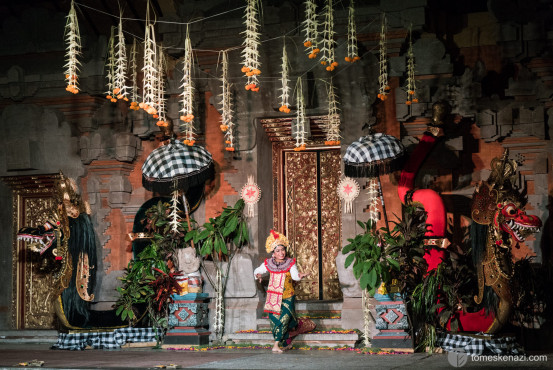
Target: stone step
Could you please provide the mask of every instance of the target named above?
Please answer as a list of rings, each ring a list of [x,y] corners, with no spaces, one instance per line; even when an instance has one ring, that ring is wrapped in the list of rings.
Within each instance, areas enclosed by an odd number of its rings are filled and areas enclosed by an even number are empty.
[[[324,329],[336,329],[341,328],[341,318],[331,319],[326,318],[324,319],[310,318],[317,326],[315,328],[319,330]],[[270,328],[270,320],[267,318],[256,319],[257,330],[261,330]]]
[[[342,310],[342,301],[296,301],[295,308],[296,312],[307,311],[307,312],[312,311],[336,311],[338,312]]]
[[[3,344],[52,344],[56,343],[58,338],[58,331],[54,330],[0,330],[0,343]]]
[[[343,346],[354,347],[356,342],[359,340],[359,334],[355,333],[348,334],[344,333],[307,333],[305,334],[301,334],[294,338],[293,343],[297,345],[322,346],[327,346],[331,347],[338,346]],[[236,343],[268,344],[275,343],[272,334],[268,333],[234,333],[228,335],[228,339],[229,339]]]

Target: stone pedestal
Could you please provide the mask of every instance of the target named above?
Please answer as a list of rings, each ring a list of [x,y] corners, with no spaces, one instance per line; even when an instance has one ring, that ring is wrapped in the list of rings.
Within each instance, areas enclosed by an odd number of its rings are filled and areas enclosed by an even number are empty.
[[[378,302],[375,306],[376,316],[376,327],[380,332],[373,337],[371,341],[372,347],[383,348],[392,348],[413,349],[412,339],[407,331],[409,327],[406,308],[402,300],[390,300],[384,301],[377,298]]]
[[[208,293],[190,293],[185,295],[173,295],[173,301],[168,308],[170,312],[168,321],[172,329],[168,331],[163,341],[164,345],[202,345],[209,344],[209,338],[210,332],[205,328],[209,327],[208,314]]]

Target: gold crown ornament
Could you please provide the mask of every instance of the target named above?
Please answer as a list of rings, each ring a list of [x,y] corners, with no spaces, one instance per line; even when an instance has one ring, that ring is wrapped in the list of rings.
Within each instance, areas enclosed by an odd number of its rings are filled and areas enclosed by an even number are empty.
[[[272,253],[277,246],[280,245],[285,246],[283,247],[288,248],[289,244],[289,240],[288,239],[284,234],[271,230],[269,235],[266,241],[266,249],[267,253]]]

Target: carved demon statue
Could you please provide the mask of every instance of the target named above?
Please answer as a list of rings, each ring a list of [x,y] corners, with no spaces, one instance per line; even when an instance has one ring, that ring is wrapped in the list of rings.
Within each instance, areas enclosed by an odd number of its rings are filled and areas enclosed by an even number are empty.
[[[515,161],[508,159],[508,151],[500,158],[496,158],[491,162],[492,171],[488,180],[480,184],[474,193],[471,214],[474,223],[472,228],[471,237],[473,258],[478,275],[478,295],[474,298],[478,304],[482,303],[484,296],[488,298],[480,312],[466,312],[460,311],[456,313],[463,331],[495,333],[508,321],[511,312],[512,300],[510,289],[510,280],[512,276],[512,260],[511,249],[542,226],[539,217],[527,215],[524,210],[525,199],[515,186],[515,181],[517,166]],[[433,107],[433,116],[427,132],[423,136],[411,155],[402,172],[398,187],[399,198],[405,203],[409,197],[412,201],[423,205],[427,214],[426,250],[425,259],[428,264],[428,271],[435,269],[445,258],[445,250],[450,244],[446,237],[446,209],[440,194],[431,189],[415,189],[414,184],[416,175],[424,161],[443,135],[442,129],[445,117],[448,113],[447,105],[443,103],[435,103]]]
[[[40,254],[43,261],[43,271],[54,274],[54,283],[51,288],[54,299],[54,308],[61,325],[68,329],[76,329],[96,327],[109,327],[126,325],[115,315],[113,310],[105,311],[96,311],[90,310],[90,303],[94,298],[94,291],[97,261],[96,239],[87,203],[82,201],[75,183],[60,172],[55,181],[53,196],[53,204],[47,216],[47,222],[37,228],[25,227],[19,230],[17,237],[27,243],[29,249]]]
[[[526,200],[515,186],[517,163],[508,159],[508,150],[506,150],[501,158],[494,158],[491,163],[492,172],[487,181],[480,184],[474,193],[471,209],[471,216],[474,222],[486,228],[473,234],[472,242],[478,277],[478,295],[474,298],[477,304],[482,302],[486,285],[491,288],[497,296],[499,301],[496,310],[496,316],[491,326],[487,328],[486,333],[495,333],[508,321],[511,313],[512,301],[510,286],[510,280],[512,276],[512,262],[511,249],[524,241],[527,236],[538,231],[541,226],[541,221],[537,216],[527,215],[523,209]]]

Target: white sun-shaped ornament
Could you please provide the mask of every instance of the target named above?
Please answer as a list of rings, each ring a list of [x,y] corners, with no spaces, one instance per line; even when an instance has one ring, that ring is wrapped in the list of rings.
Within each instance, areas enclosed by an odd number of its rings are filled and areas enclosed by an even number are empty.
[[[354,179],[349,177],[345,177],[339,182],[337,191],[340,199],[344,202],[344,213],[352,213],[352,206],[353,202],[360,192],[360,187],[358,183]]]
[[[253,176],[249,175],[247,183],[243,186],[240,192],[240,196],[244,201],[246,205],[246,217],[254,217],[254,205],[257,204],[260,199],[261,195],[261,190],[259,186],[253,181]]]

